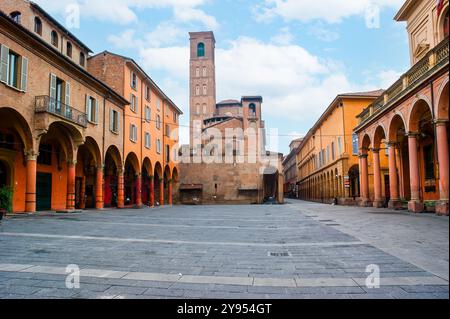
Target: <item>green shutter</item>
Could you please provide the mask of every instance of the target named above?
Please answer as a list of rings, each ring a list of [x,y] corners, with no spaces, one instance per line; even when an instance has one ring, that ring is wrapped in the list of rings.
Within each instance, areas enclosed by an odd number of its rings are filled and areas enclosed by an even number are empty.
[[[9,48],[3,45],[1,45],[0,55],[1,53],[0,62],[0,81],[6,83],[7,83],[8,78],[9,66]]]
[[[28,69],[28,59],[24,57],[21,57],[21,90],[24,92],[28,91],[27,90]]]

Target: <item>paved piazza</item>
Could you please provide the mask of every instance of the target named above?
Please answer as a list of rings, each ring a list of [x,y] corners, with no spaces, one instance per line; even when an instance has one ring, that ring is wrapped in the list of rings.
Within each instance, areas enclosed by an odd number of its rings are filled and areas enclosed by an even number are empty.
[[[66,215],[42,214],[31,216],[10,217],[2,222],[0,233],[0,298],[360,298],[449,298],[448,274],[449,268],[449,218],[429,214],[417,215],[380,209],[333,206],[291,200],[284,206],[177,206],[168,208],[117,210]],[[66,266],[75,263],[81,270],[80,289],[66,289]],[[380,288],[366,288],[366,267],[373,264],[380,267]]]

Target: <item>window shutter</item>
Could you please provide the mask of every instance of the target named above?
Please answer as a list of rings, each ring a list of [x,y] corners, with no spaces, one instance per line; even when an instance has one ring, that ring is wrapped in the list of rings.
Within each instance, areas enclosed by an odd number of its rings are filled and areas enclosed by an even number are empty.
[[[134,94],[130,93],[130,108],[133,112],[134,108],[133,95]]]
[[[133,140],[133,128],[132,124],[130,124],[129,135],[130,140]]]
[[[28,59],[24,57],[22,57],[21,60],[21,90],[26,93],[27,89],[28,69]]]
[[[95,123],[98,124],[99,122],[99,102],[96,98],[95,103],[96,103],[95,106]]]
[[[117,133],[121,132],[120,131],[121,123],[120,125],[121,121],[121,116],[120,112],[117,112]]]
[[[136,95],[135,100],[135,111],[137,114],[138,110],[138,104],[139,106],[138,102],[138,98]]]
[[[8,79],[9,63],[9,48],[3,45],[1,45],[0,55],[1,53],[0,62],[0,81],[6,83]]]
[[[110,114],[110,130],[114,132],[114,111],[111,107]]]
[[[56,85],[57,79],[55,75],[54,74],[50,74],[50,90],[49,95],[50,93],[50,98],[49,105],[52,110],[55,110],[56,108]]]
[[[92,114],[91,109],[90,99],[89,95],[86,95],[86,110],[87,116],[89,121],[92,121],[91,112]]]
[[[72,105],[71,104],[70,95],[71,97],[71,88],[70,83],[66,82],[65,85],[65,104],[68,106]]]

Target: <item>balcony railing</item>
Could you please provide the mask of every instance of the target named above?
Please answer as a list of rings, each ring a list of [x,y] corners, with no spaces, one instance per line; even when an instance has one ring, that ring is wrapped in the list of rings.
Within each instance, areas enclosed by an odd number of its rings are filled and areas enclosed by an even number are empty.
[[[425,57],[418,62],[396,82],[391,87],[386,90],[384,94],[375,100],[370,106],[365,109],[358,115],[359,121],[358,127],[362,126],[367,121],[375,115],[393,104],[419,84],[424,80],[436,72],[449,63],[449,39],[448,37],[428,52]]]
[[[40,113],[45,112],[50,113],[76,124],[86,128],[87,126],[87,114],[80,111],[55,99],[48,96],[37,96],[35,99],[35,112]]]

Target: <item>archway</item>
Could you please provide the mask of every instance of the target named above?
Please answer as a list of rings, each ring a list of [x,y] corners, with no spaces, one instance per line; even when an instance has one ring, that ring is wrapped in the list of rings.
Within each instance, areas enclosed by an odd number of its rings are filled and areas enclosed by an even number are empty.
[[[278,178],[279,173],[278,170],[274,167],[266,167],[264,170],[263,177],[264,193],[264,197],[263,202],[268,202],[269,201],[273,203],[278,200],[278,189],[279,191]]]
[[[400,196],[403,201],[407,201],[411,198],[410,185],[410,177],[409,158],[408,141],[405,122],[404,122],[402,117],[397,113],[392,119],[389,128],[389,142],[395,144],[396,161],[396,165],[398,173],[399,187],[399,192]]]
[[[78,147],[76,144],[83,140],[81,135],[77,129],[66,123],[57,121],[50,124],[49,128],[46,134],[42,135],[39,146],[39,155],[37,158],[36,199],[37,211],[48,210],[71,210],[75,208],[75,183],[77,151]]]
[[[142,203],[145,205],[150,206],[150,207],[154,205],[154,200],[153,177],[153,170],[152,165],[150,160],[147,156],[144,160],[142,167]]]
[[[91,137],[87,137],[85,143],[78,148],[77,156],[75,186],[75,206],[77,209],[96,208],[98,204],[103,204],[103,198],[97,198],[97,194],[101,196],[102,192],[98,192],[98,188],[103,188],[103,171],[100,152],[99,148],[95,140]]]
[[[124,169],[124,192],[125,196],[124,203],[127,206],[140,204],[140,199],[137,198],[141,196],[140,191],[140,184],[139,186],[140,178],[140,170],[138,158],[134,152],[130,152],[126,158]]]
[[[119,176],[122,172],[122,162],[121,158],[120,153],[116,146],[110,146],[107,151],[105,156],[104,173],[104,207],[118,207],[119,198],[118,197],[118,188]]]
[[[411,188],[412,196],[417,187],[419,192],[416,199],[426,201],[434,201],[439,199],[439,182],[437,172],[437,162],[436,139],[435,130],[432,113],[428,104],[425,100],[419,100],[414,105],[410,115],[409,124],[409,130],[413,136],[409,138],[412,139],[417,145],[417,158],[410,158],[411,163],[418,160],[418,169],[419,185],[415,185],[412,173],[411,179],[412,183]]]
[[[349,169],[348,173],[350,185],[349,192],[349,196],[356,200],[356,198],[360,197],[360,190],[359,169],[359,165],[354,165]]]
[[[156,162],[154,170],[154,179],[155,199],[155,204],[158,205],[164,205],[164,184],[162,167],[160,163]]]
[[[164,171],[164,203],[171,205],[172,203],[172,184],[170,167],[167,165],[166,164]]]
[[[378,203],[378,207],[385,206],[390,199],[390,181],[388,172],[383,171],[383,165],[386,166],[389,159],[387,155],[388,145],[386,135],[384,128],[381,125],[376,128],[373,137],[374,161],[373,166],[374,181],[375,193],[375,197],[379,196]],[[375,176],[378,172],[379,176]],[[378,190],[376,189],[378,186]]]
[[[439,180],[440,200],[436,206],[436,212],[440,215],[449,215],[449,157],[450,143],[449,120],[449,82],[447,78],[447,82],[442,86],[440,94],[438,97],[436,131],[436,142],[439,164]]]

